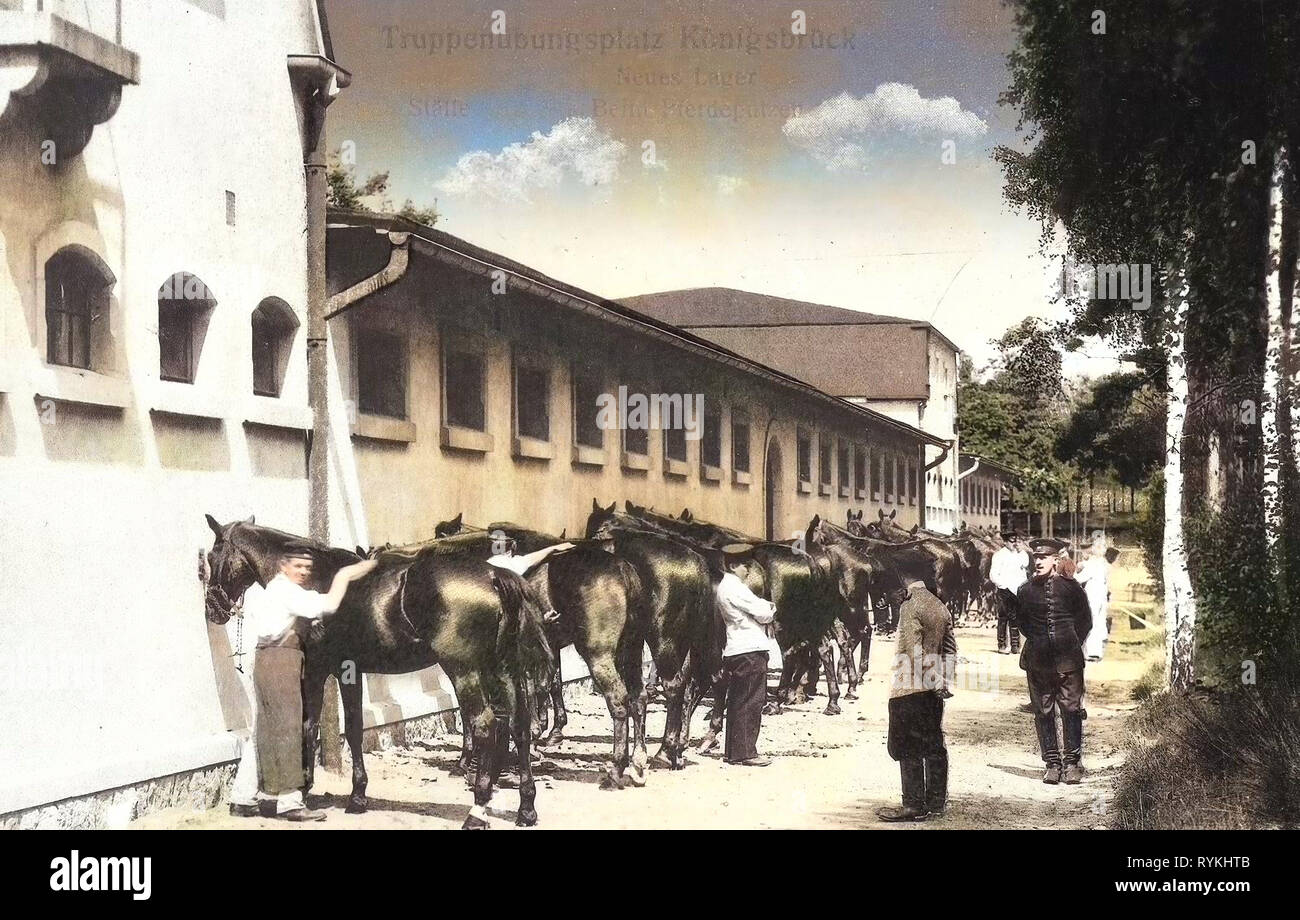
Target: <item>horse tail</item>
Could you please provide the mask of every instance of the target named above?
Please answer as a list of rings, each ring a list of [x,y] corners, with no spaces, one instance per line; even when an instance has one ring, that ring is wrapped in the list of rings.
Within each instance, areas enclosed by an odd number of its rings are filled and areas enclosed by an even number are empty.
[[[544,631],[544,616],[540,599],[526,580],[512,571],[494,568],[492,577],[493,585],[500,599],[502,612],[497,641],[497,657],[517,681],[527,682],[526,692],[535,692],[550,685],[553,674],[554,662],[552,649]]]

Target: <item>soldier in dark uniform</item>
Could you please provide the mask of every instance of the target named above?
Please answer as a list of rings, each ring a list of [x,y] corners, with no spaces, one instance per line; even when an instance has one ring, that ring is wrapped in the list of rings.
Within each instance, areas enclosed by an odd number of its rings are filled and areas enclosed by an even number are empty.
[[[1033,576],[1017,590],[1017,625],[1026,638],[1019,665],[1026,673],[1038,738],[1045,764],[1044,783],[1079,783],[1084,773],[1080,764],[1082,741],[1084,670],[1083,642],[1091,627],[1090,605],[1080,584],[1055,572],[1056,562],[1065,542],[1050,538],[1039,538],[1029,541]],[[1060,711],[1063,743],[1058,740],[1055,715]]]

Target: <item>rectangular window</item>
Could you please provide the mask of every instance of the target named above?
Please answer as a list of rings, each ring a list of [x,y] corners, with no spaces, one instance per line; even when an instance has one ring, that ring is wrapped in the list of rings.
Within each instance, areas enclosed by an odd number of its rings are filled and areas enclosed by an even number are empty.
[[[486,361],[483,353],[466,343],[452,340],[444,346],[443,381],[445,424],[482,432],[486,430],[486,416],[485,393]]]
[[[855,492],[859,497],[865,497],[867,478],[867,450],[858,444],[854,449],[854,475],[853,479]]]
[[[809,436],[801,431],[797,437],[797,469],[798,481],[802,483],[811,483],[811,445]]]
[[[871,499],[877,501],[881,500],[882,490],[883,472],[880,451],[873,449],[870,454]]]
[[[284,363],[284,349],[288,347],[292,337],[293,330],[275,322],[260,309],[255,311],[251,321],[252,339],[253,387],[255,395],[278,397],[282,386],[281,368]]]
[[[185,300],[159,300],[160,375],[163,380],[192,383],[194,379],[193,354],[193,311]]]
[[[828,486],[832,483],[833,474],[832,469],[832,447],[830,437],[823,432],[819,437],[819,483]]]
[[[600,449],[604,448],[604,432],[599,424],[599,413],[598,400],[604,392],[600,376],[594,372],[575,367],[573,371],[573,396],[574,440],[577,445]]]
[[[687,444],[685,431],[681,426],[672,425],[668,419],[663,422],[671,426],[664,429],[664,452],[667,459],[685,462],[687,458]]]
[[[914,505],[916,501],[917,486],[914,461],[910,460],[905,460],[904,467],[904,473],[906,480],[907,501],[909,505]]]
[[[402,419],[406,418],[406,366],[405,341],[399,334],[357,326],[354,331],[357,355],[357,399],[359,412]]]
[[[732,467],[735,472],[750,472],[750,427],[747,417],[733,410],[731,430],[732,436]]]
[[[886,455],[884,462],[884,483],[885,501],[891,502],[895,501],[897,480],[897,461],[895,456],[891,453]]]
[[[838,482],[841,495],[848,495],[850,486],[851,458],[849,445],[841,440],[838,446]]]
[[[623,449],[628,454],[644,456],[649,456],[649,432],[647,427],[630,428],[627,424],[627,419],[621,418],[620,423],[623,428]],[[648,391],[643,388],[629,384],[626,391],[630,394],[643,394]],[[639,419],[639,423],[649,424],[649,418]],[[637,414],[648,416],[648,405],[646,412]]]
[[[516,354],[513,373],[514,387],[514,411],[517,436],[543,441],[550,441],[550,370],[540,361],[522,359]]]
[[[705,466],[717,468],[721,467],[721,443],[722,413],[721,404],[706,398],[703,415],[703,429],[700,443],[701,455],[701,463]]]

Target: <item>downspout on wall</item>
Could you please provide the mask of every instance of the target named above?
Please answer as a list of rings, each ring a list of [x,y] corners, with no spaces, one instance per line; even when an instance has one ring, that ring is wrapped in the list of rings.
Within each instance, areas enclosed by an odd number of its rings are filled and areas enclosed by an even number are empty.
[[[326,304],[326,230],[327,186],[325,143],[326,109],[341,90],[350,84],[351,74],[321,55],[288,55],[288,67],[293,84],[302,101],[304,113],[304,168],[306,184],[308,397],[312,413],[312,431],[308,457],[309,504],[308,513],[309,536],[326,542],[329,538],[328,499],[328,445],[330,441],[327,382],[328,378]]]

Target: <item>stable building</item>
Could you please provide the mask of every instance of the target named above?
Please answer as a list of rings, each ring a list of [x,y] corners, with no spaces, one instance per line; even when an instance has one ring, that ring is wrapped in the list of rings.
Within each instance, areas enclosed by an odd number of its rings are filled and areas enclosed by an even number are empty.
[[[427,539],[437,522],[463,513],[466,521],[516,520],[553,533],[581,534],[594,499],[601,503],[629,500],[675,514],[688,507],[694,515],[773,540],[801,535],[814,513],[842,522],[849,510],[884,508],[908,526],[921,522],[924,507],[923,452],[946,444],[933,435],[640,312],[562,282],[453,236],[400,219],[355,213],[330,213],[329,235],[332,357],[340,369],[356,470],[353,527],[373,543]],[[638,394],[680,406],[697,399],[701,413],[696,432],[672,425],[648,431],[616,418],[615,428],[601,422],[601,405],[616,402],[621,410]]]
[[[916,470],[906,470],[904,476],[920,476],[925,490],[920,512],[923,527],[949,533],[961,525],[957,488],[958,433],[956,429],[959,348],[930,323],[727,288],[713,287],[670,291],[622,298],[628,306],[814,385],[821,390],[925,431],[939,442],[928,447]]]
[[[961,470],[958,479],[962,520],[971,528],[980,527],[999,530],[1003,529],[1002,512],[1005,504],[1009,504],[1011,491],[1017,480],[1017,473],[1011,468],[992,460],[974,455],[962,453],[960,457]]]

